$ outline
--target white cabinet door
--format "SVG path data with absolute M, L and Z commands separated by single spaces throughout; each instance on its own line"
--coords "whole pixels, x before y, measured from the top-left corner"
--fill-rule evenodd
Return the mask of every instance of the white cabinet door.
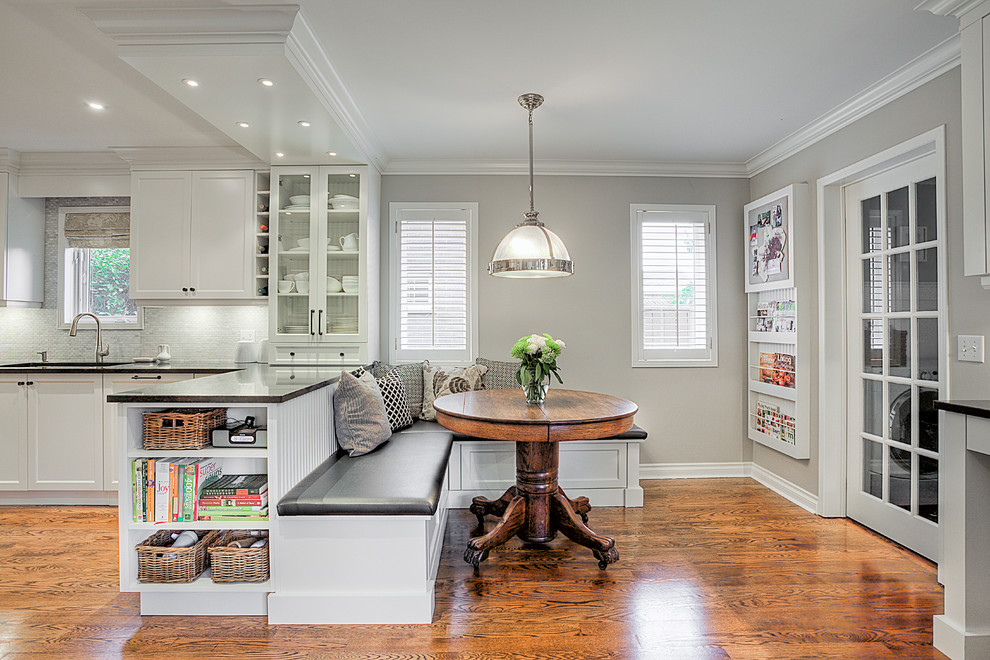
M 139 172 L 132 175 L 131 190 L 131 274 L 130 297 L 134 299 L 178 299 L 188 296 L 188 288 L 192 286 L 190 278 L 191 172 Z
M 195 374 L 185 373 L 153 374 L 145 372 L 137 373 L 103 374 L 103 389 L 102 401 L 104 410 L 103 421 L 103 486 L 104 490 L 116 490 L 118 486 L 118 467 L 120 462 L 117 426 L 117 404 L 106 403 L 106 396 L 136 389 L 141 389 L 158 384 L 178 382 L 193 378 Z
M 22 374 L 1 374 L 0 379 L 0 417 L 4 422 L 0 427 L 0 490 L 27 490 L 27 424 L 26 413 L 27 399 L 26 376 Z
M 192 172 L 191 236 L 189 249 L 191 294 L 196 298 L 251 298 L 255 296 L 254 288 L 253 181 L 253 171 Z
M 29 374 L 27 383 L 28 489 L 33 490 L 103 490 L 103 431 L 102 376 L 98 374 L 63 374 L 41 375 Z

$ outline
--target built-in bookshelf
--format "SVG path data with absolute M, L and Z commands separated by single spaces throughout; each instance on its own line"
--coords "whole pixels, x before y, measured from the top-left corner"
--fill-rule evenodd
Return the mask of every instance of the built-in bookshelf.
M 795 215 L 806 212 L 806 184 L 795 184 L 759 199 L 744 207 L 746 246 L 746 287 L 748 307 L 747 342 L 747 426 L 749 439 L 795 458 L 806 459 L 810 457 L 811 420 L 810 393 L 812 379 L 807 320 L 812 303 L 800 288 L 809 278 L 813 243 L 799 229 L 812 225 L 806 222 L 795 222 Z
M 269 455 L 267 448 L 224 447 L 211 446 L 197 450 L 147 450 L 143 448 L 143 413 L 160 412 L 171 408 L 142 406 L 122 406 L 120 427 L 124 429 L 120 438 L 125 448 L 120 457 L 120 468 L 127 477 L 120 479 L 118 513 L 120 524 L 120 590 L 142 593 L 142 614 L 159 614 L 174 613 L 176 595 L 185 594 L 205 608 L 209 605 L 216 614 L 265 614 L 267 594 L 273 590 L 271 579 L 261 582 L 214 583 L 209 568 L 195 580 L 185 583 L 151 583 L 138 581 L 138 557 L 135 547 L 159 530 L 270 530 L 271 521 L 267 519 L 231 520 L 190 520 L 179 522 L 143 522 L 136 503 L 133 465 L 135 461 L 175 461 L 207 459 L 204 463 L 217 464 L 223 474 L 251 475 L 268 473 Z M 250 416 L 254 417 L 256 426 L 267 427 L 269 410 L 267 406 L 228 407 L 227 420 L 243 420 Z M 181 405 L 183 409 L 216 407 Z M 210 613 L 207 609 L 199 614 Z

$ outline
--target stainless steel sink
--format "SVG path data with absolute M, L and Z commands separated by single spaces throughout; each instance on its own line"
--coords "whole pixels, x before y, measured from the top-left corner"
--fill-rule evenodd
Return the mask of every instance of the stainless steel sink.
M 91 368 L 97 368 L 131 364 L 130 361 L 80 362 L 27 362 L 1 365 L 5 368 L 28 368 L 51 367 L 65 368 L 66 367 Z

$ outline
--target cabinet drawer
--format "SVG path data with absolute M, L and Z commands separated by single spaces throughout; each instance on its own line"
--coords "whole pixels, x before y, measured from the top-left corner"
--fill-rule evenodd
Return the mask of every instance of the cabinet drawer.
M 298 346 L 286 345 L 280 345 L 274 347 L 274 364 L 281 365 L 356 365 L 361 363 L 361 351 L 359 346 L 351 345 Z

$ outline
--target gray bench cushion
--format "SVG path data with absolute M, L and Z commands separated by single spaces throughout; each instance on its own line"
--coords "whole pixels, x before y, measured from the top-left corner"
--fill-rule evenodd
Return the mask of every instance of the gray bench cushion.
M 341 451 L 323 462 L 285 495 L 276 506 L 280 516 L 321 515 L 433 515 L 437 510 L 453 440 L 451 432 L 394 433 L 390 440 L 368 454 L 352 458 Z
M 442 432 L 446 430 L 439 423 L 420 420 L 416 420 L 412 426 L 403 430 L 402 433 Z M 641 440 L 647 438 L 647 432 L 640 427 L 633 425 L 630 429 L 622 433 L 604 439 L 622 439 Z M 479 440 L 481 439 L 454 433 L 454 440 Z

